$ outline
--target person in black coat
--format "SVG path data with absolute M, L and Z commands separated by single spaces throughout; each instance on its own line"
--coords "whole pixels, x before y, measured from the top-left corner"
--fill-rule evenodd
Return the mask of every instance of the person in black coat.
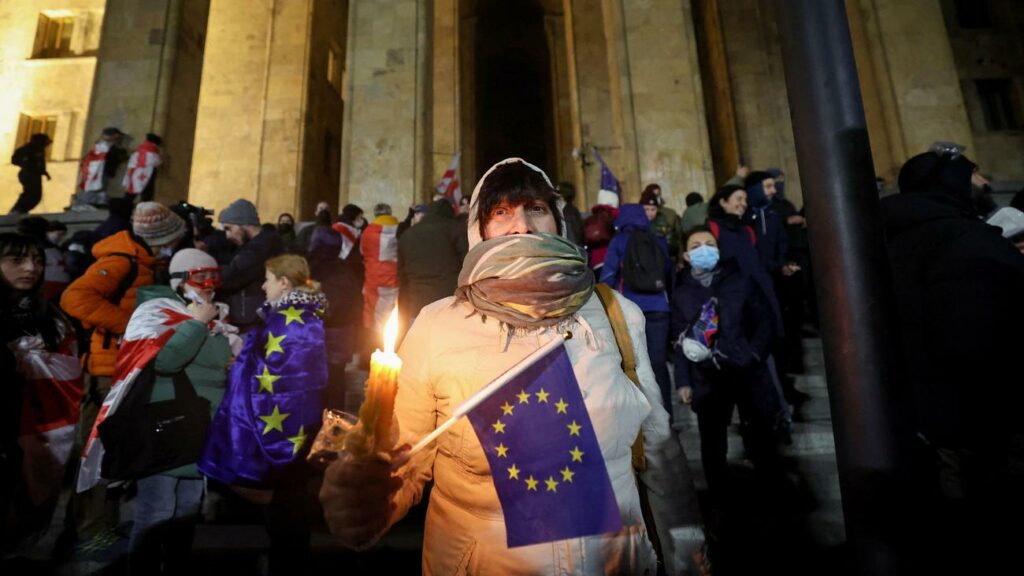
M 928 550 L 921 550 L 920 558 L 933 559 L 929 550 L 943 550 L 940 568 L 961 573 L 999 572 L 999 554 L 1009 554 L 1021 537 L 1022 492 L 1023 478 L 1010 472 L 1013 438 L 1017 435 L 1019 449 L 1022 427 L 1021 355 L 1024 348 L 1024 257 L 998 230 L 980 220 L 973 181 L 977 167 L 956 148 L 941 148 L 913 157 L 900 169 L 899 194 L 882 199 L 882 210 L 898 313 L 893 323 L 901 331 L 905 389 L 913 426 L 909 434 L 920 452 L 914 494 L 921 499 L 915 517 Z
M 697 415 L 701 441 L 701 457 L 712 498 L 720 505 L 727 478 L 727 434 L 734 408 L 738 406 L 741 418 L 746 424 L 744 441 L 751 460 L 765 473 L 778 473 L 779 465 L 775 450 L 776 430 L 784 412 L 774 391 L 767 361 L 775 331 L 775 318 L 766 296 L 753 278 L 743 272 L 735 258 L 721 259 L 717 241 L 708 227 L 700 226 L 688 232 L 683 244 L 686 266 L 672 299 L 672 334 L 676 345 L 674 365 L 676 385 L 681 401 L 692 406 Z
M 11 159 L 12 164 L 19 167 L 18 178 L 23 190 L 16 202 L 9 212 L 11 215 L 26 214 L 36 207 L 40 202 L 42 197 L 42 178 L 51 179 L 46 167 L 46 149 L 52 142 L 49 136 L 43 133 L 38 133 L 31 136 L 28 143 L 16 149 Z
M 450 202 L 444 198 L 428 205 L 422 220 L 402 235 L 398 245 L 399 309 L 404 326 L 409 327 L 421 308 L 433 302 L 454 294 L 464 258 L 468 250 L 468 240 L 465 228 L 457 222 Z
M 261 322 L 257 314 L 258 310 L 265 300 L 265 295 L 261 287 L 265 279 L 265 262 L 271 258 L 285 253 L 284 244 L 274 229 L 265 229 L 261 226 L 255 206 L 247 200 L 238 199 L 220 213 L 219 220 L 223 226 L 227 239 L 239 247 L 230 263 L 221 270 L 222 283 L 217 292 L 218 298 L 229 305 L 229 316 L 231 323 L 237 326 L 242 334 Z

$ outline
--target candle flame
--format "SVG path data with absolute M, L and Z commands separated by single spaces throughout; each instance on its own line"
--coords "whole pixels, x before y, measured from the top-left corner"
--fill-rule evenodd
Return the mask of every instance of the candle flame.
M 398 333 L 398 308 L 396 306 L 385 325 L 384 330 L 384 352 L 387 354 L 393 354 Z

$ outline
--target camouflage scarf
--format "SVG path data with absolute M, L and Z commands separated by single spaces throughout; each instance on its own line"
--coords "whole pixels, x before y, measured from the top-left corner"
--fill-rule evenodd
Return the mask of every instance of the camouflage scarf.
M 567 318 L 585 304 L 593 292 L 595 283 L 593 274 L 587 265 L 587 258 L 576 245 L 559 236 L 548 234 L 524 234 L 499 237 L 480 242 L 466 255 L 455 295 L 457 301 L 467 301 L 480 315 L 493 317 L 513 327 L 524 328 L 551 326 Z

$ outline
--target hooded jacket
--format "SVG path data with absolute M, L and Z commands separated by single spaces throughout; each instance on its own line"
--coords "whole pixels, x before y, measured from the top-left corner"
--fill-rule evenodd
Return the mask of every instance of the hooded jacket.
M 621 206 L 619 215 L 615 219 L 616 233 L 609 244 L 603 266 L 600 271 L 600 281 L 614 288 L 640 307 L 643 312 L 669 312 L 668 290 L 653 294 L 634 292 L 627 287 L 622 277 L 622 269 L 629 241 L 635 230 L 651 231 L 644 209 L 640 204 L 626 204 Z M 656 240 L 663 253 L 665 266 L 665 285 L 669 287 L 672 277 L 672 263 L 665 238 L 656 235 Z
M 156 377 L 150 399 L 151 403 L 174 399 L 173 373 L 184 371 L 196 392 L 201 397 L 209 401 L 211 418 L 215 415 L 225 393 L 227 371 L 233 356 L 228 339 L 225 335 L 211 333 L 210 327 L 198 320 L 193 319 L 184 321 L 176 326 L 173 335 L 160 350 L 155 360 Z M 139 304 L 158 298 L 164 298 L 185 302 L 167 285 L 154 285 L 139 288 L 137 300 Z M 160 474 L 183 478 L 201 478 L 193 462 Z
M 138 287 L 153 284 L 155 259 L 146 247 L 137 241 L 130 231 L 122 231 L 96 243 L 91 250 L 96 261 L 86 270 L 84 275 L 70 284 L 61 296 L 60 307 L 69 315 L 79 320 L 87 328 L 94 328 L 90 344 L 90 350 L 86 365 L 88 372 L 94 376 L 113 376 L 120 338 L 126 328 L 136 304 L 136 291 Z M 130 273 L 132 258 L 137 262 L 137 274 L 135 280 L 119 302 L 112 301 L 120 283 Z
M 398 247 L 399 307 L 403 318 L 413 318 L 425 305 L 454 294 L 463 260 L 468 250 L 467 236 L 464 229 L 455 219 L 451 204 L 446 200 L 438 200 L 428 205 L 427 212 L 419 223 L 412 227 L 400 238 Z
M 577 335 L 565 344 L 597 435 L 623 521 L 622 531 L 508 549 L 503 515 L 483 449 L 468 419 L 461 419 L 429 448 L 417 453 L 399 472 L 405 482 L 396 496 L 392 523 L 403 517 L 411 506 L 421 499 L 426 482 L 434 480 L 427 516 L 423 555 L 423 574 L 654 574 L 656 561 L 644 527 L 631 459 L 631 446 L 640 428 L 644 432 L 647 469 L 641 477 L 650 488 L 651 505 L 658 515 L 659 530 L 665 530 L 661 541 L 670 563 L 675 561 L 667 528 L 682 525 L 679 512 L 685 507 L 677 496 L 679 488 L 689 483 L 678 442 L 674 441 L 646 350 L 643 313 L 634 304 L 619 296 L 638 363 L 639 388 L 622 372 L 621 359 L 607 316 L 596 294 L 563 324 Z M 482 322 L 468 303 L 448 297 L 423 308 L 398 351 L 403 363 L 395 409 L 400 431 L 399 443 L 418 441 L 447 419 L 458 405 L 511 366 L 555 336 L 557 329 L 516 330 L 508 335 L 493 318 Z M 477 197 L 487 173 L 476 186 L 467 228 L 470 248 L 481 241 L 476 211 Z
M 977 219 L 969 199 L 970 170 L 962 170 L 955 191 L 942 186 L 885 197 L 881 203 L 902 339 L 905 365 L 909 382 L 908 399 L 916 413 L 917 430 L 935 445 L 958 448 L 994 448 L 1008 438 L 1008 429 L 1021 421 L 1015 414 L 1022 402 L 1021 387 L 1007 380 L 1007 375 L 1018 374 L 1020 352 L 1024 347 L 1024 298 L 1024 258 L 998 229 Z

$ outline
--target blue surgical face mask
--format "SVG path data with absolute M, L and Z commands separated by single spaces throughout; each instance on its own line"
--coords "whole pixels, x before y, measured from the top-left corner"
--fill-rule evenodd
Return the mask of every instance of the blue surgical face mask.
M 720 258 L 719 250 L 716 247 L 707 245 L 702 245 L 692 249 L 688 252 L 690 261 L 694 268 L 705 271 L 714 269 L 718 263 Z

